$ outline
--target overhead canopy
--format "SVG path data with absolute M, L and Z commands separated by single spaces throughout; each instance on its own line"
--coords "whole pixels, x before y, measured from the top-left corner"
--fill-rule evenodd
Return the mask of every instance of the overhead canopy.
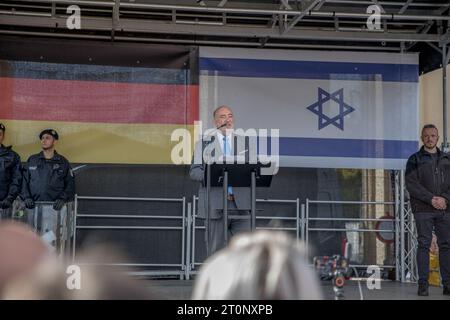
M 449 40 L 450 5 L 447 0 L 397 0 L 393 1 L 311 0 L 263 0 L 253 1 L 231 0 L 180 0 L 156 1 L 146 0 L 124 1 L 112 0 L 86 1 L 48 0 L 40 1 L 20 0 L 22 1 L 1 1 L 0 6 L 0 34 L 45 36 L 75 38 L 92 38 L 117 41 L 137 41 L 163 43 L 173 43 L 268 48 L 381 51 L 394 52 L 420 52 L 420 72 L 427 72 L 440 67 L 442 59 L 439 50 L 440 42 Z M 81 30 L 70 30 L 66 27 L 67 7 L 72 4 L 78 4 L 81 9 Z M 380 5 L 380 30 L 368 30 L 367 22 L 374 11 L 367 12 L 368 7 L 375 4 Z

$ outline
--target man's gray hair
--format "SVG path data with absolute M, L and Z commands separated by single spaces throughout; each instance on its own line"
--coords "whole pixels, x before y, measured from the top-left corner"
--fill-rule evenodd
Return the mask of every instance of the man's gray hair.
M 231 110 L 232 109 L 228 106 L 226 105 L 222 105 L 218 107 L 213 111 L 213 117 L 215 118 L 216 113 L 221 109 L 223 108 L 227 108 Z

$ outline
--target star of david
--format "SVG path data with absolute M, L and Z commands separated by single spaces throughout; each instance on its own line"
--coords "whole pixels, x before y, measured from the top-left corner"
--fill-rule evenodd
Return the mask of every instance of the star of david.
M 355 110 L 354 108 L 344 102 L 343 92 L 343 88 L 340 89 L 332 93 L 331 94 L 319 87 L 318 90 L 318 101 L 306 108 L 318 116 L 318 129 L 320 130 L 326 127 L 331 124 L 340 129 L 340 130 L 344 130 L 344 117 Z M 330 100 L 331 100 L 337 103 L 339 107 L 339 113 L 335 116 L 330 118 L 323 113 L 323 104 Z

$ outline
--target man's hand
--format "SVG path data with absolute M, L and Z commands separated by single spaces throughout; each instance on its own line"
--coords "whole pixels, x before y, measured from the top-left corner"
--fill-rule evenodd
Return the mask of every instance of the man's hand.
M 4 199 L 6 200 L 0 201 L 0 208 L 2 209 L 6 209 L 10 208 L 12 204 L 11 201 L 8 200 L 8 199 Z
M 29 198 L 27 199 L 24 200 L 24 201 L 26 208 L 31 209 L 35 208 L 35 204 L 33 200 L 34 199 Z
M 445 198 L 437 196 L 435 196 L 432 198 L 432 202 L 431 202 L 434 208 L 440 210 L 445 210 L 447 206 L 447 202 Z
M 53 209 L 57 211 L 61 210 L 65 203 L 66 202 L 62 199 L 58 199 L 54 202 L 53 207 Z

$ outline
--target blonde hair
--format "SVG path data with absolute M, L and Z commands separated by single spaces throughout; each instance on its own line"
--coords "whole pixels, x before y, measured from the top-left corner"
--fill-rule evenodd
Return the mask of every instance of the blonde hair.
M 321 299 L 321 291 L 314 272 L 307 264 L 304 258 L 304 250 L 297 240 L 292 238 L 287 233 L 260 230 L 253 233 L 245 233 L 238 235 L 231 240 L 230 245 L 207 260 L 195 282 L 192 299 L 212 299 L 223 300 L 234 299 L 238 300 L 243 299 L 257 300 L 274 299 Z

